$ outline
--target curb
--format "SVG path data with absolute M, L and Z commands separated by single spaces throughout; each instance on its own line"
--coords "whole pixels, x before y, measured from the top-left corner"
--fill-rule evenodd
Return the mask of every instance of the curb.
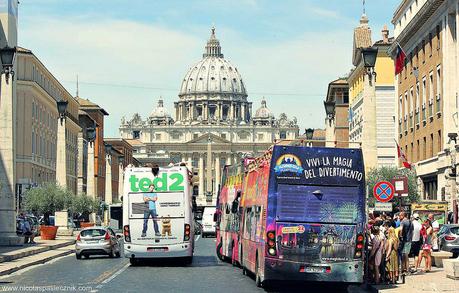
M 42 247 L 38 247 L 37 249 L 26 251 L 16 254 L 12 255 L 0 256 L 0 263 L 8 262 L 21 258 L 33 255 L 52 250 L 54 250 L 70 245 L 74 244 L 76 241 L 74 240 L 71 240 L 57 244 Z
M 0 271 L 0 276 L 8 275 L 15 272 L 34 265 L 41 264 L 45 263 L 53 259 L 63 256 L 71 254 L 75 252 L 75 249 L 71 249 L 67 251 L 64 251 L 55 255 L 47 257 L 46 258 L 34 261 L 15 267 L 4 271 Z

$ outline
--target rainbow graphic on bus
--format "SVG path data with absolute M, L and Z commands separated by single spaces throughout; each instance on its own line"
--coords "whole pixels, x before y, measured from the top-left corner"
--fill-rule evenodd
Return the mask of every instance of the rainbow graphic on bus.
M 283 173 L 293 173 L 299 176 L 303 173 L 304 169 L 302 167 L 301 161 L 296 155 L 290 154 L 285 154 L 281 156 L 280 156 L 276 162 L 276 164 L 274 168 L 276 175 L 279 175 Z

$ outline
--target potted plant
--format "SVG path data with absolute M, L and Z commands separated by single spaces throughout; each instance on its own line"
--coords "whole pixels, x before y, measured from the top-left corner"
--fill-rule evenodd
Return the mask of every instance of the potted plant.
M 70 207 L 72 200 L 72 196 L 71 192 L 53 183 L 46 183 L 39 187 L 30 189 L 25 195 L 24 206 L 26 210 L 33 211 L 43 214 L 43 223 L 40 227 L 40 234 L 42 239 L 47 240 L 55 240 L 58 227 L 53 225 L 55 224 L 50 221 L 50 216 L 54 214 L 57 211 L 61 211 Z
M 99 204 L 98 200 L 92 198 L 92 197 L 83 194 L 78 196 L 73 200 L 72 207 L 72 211 L 75 213 L 82 214 L 80 215 L 85 215 L 85 217 L 92 213 L 95 213 L 98 209 Z M 87 227 L 94 226 L 94 222 L 88 222 L 83 220 L 82 222 L 80 219 L 80 227 L 83 228 Z

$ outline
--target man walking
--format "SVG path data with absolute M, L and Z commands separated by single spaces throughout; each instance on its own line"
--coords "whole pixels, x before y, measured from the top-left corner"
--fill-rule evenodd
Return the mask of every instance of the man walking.
M 148 226 L 148 220 L 151 216 L 153 223 L 155 234 L 155 236 L 161 236 L 160 232 L 159 234 L 159 229 L 157 221 L 157 217 L 158 217 L 156 210 L 156 202 L 158 198 L 156 193 L 153 192 L 155 188 L 154 184 L 150 184 L 149 189 L 149 193 L 146 193 L 143 198 L 144 202 L 148 204 L 148 208 L 149 209 L 144 212 L 144 222 L 141 237 L 145 237 L 146 235 L 147 230 Z
M 421 246 L 421 231 L 422 225 L 419 220 L 420 218 L 419 214 L 415 213 L 414 215 L 413 213 L 413 219 L 412 223 L 413 229 L 412 243 L 411 248 L 411 253 L 409 254 L 414 255 L 415 264 L 416 262 L 416 257 L 418 257 Z
M 432 240 L 432 250 L 434 251 L 438 251 L 438 241 L 437 234 L 440 228 L 439 222 L 436 220 L 435 219 L 433 214 L 431 212 L 428 216 L 428 220 L 430 221 L 433 229 Z
M 400 243 L 402 251 L 401 250 L 402 258 L 402 273 L 406 274 L 409 268 L 409 255 L 411 248 L 411 243 L 413 235 L 413 226 L 411 222 L 407 217 L 405 212 L 400 212 L 399 216 L 400 220 L 401 234 L 401 243 Z

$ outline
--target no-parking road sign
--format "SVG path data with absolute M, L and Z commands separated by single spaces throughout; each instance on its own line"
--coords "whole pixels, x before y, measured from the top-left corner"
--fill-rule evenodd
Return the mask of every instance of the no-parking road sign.
M 390 182 L 386 181 L 380 181 L 374 186 L 373 191 L 374 197 L 380 202 L 386 202 L 390 201 L 393 197 L 395 188 L 394 187 Z

